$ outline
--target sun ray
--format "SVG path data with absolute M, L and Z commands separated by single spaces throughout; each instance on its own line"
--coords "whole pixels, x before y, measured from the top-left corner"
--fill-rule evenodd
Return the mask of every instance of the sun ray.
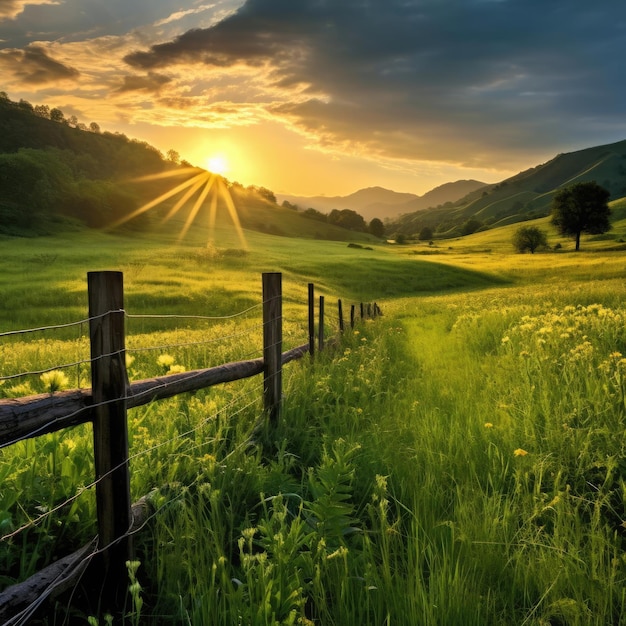
M 192 209 L 178 238 L 178 242 L 182 241 L 200 209 L 213 185 L 215 178 L 212 174 L 211 177 L 203 189 Z
M 228 189 L 221 179 L 219 179 L 219 188 L 234 224 L 237 234 L 244 250 L 247 250 L 247 242 L 244 235 L 235 205 Z
M 248 249 L 244 233 L 235 204 L 228 188 L 228 182 L 220 173 L 208 171 L 197 167 L 186 167 L 170 171 L 138 177 L 131 182 L 145 182 L 193 174 L 191 177 L 155 198 L 108 226 L 107 231 L 120 226 L 137 217 L 178 194 L 183 194 L 168 211 L 159 223 L 163 224 L 172 218 L 199 192 L 186 219 L 183 227 L 177 239 L 178 244 L 184 239 L 205 203 L 208 196 L 212 192 L 209 208 L 209 234 L 207 245 L 213 244 L 217 219 L 217 213 L 221 198 L 229 214 L 240 242 L 244 250 Z M 216 156 L 214 165 L 226 168 L 226 159 L 220 156 L 219 163 Z
M 205 171 L 166 192 L 124 217 L 111 224 L 108 228 L 115 228 L 144 213 L 165 200 L 177 194 L 189 186 L 193 185 L 195 181 L 207 177 L 208 173 Z
M 206 178 L 202 178 L 192 187 L 187 191 L 181 199 L 174 205 L 163 219 L 162 218 L 161 225 L 167 221 L 173 217 L 180 209 L 198 190 L 203 185 L 207 183 Z
M 216 219 L 217 209 L 218 194 L 214 193 L 212 196 L 211 201 L 209 217 L 209 244 L 213 243 L 213 238 L 214 236 Z

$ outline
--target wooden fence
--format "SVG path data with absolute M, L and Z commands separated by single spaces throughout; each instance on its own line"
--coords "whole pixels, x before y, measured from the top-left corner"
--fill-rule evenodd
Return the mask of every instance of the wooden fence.
M 315 308 L 314 285 L 308 284 L 308 343 L 283 352 L 282 331 L 282 274 L 265 272 L 262 276 L 263 302 L 263 356 L 257 359 L 228 363 L 206 369 L 185 372 L 129 383 L 126 369 L 123 278 L 122 272 L 89 272 L 88 280 L 91 389 L 80 389 L 35 396 L 0 400 L 0 449 L 17 442 L 88 422 L 93 423 L 93 435 L 98 533 L 97 546 L 89 545 L 66 557 L 60 559 L 26 581 L 12 586 L 0 593 L 0 620 L 2 624 L 25 623 L 16 621 L 31 604 L 48 596 L 57 595 L 75 583 L 91 561 L 94 554 L 98 554 L 97 567 L 102 573 L 103 598 L 114 606 L 118 583 L 127 579 L 125 563 L 133 554 L 132 531 L 141 525 L 145 516 L 145 498 L 131 507 L 127 410 L 180 394 L 263 374 L 264 413 L 272 426 L 280 419 L 282 388 L 282 366 L 309 353 L 311 357 L 325 346 L 325 297 L 320 295 L 318 307 L 319 315 L 317 338 L 315 331 Z M 378 305 L 360 303 L 360 318 L 375 317 L 382 313 Z M 344 331 L 343 306 L 338 300 L 338 329 Z M 350 326 L 355 327 L 356 305 L 351 305 Z

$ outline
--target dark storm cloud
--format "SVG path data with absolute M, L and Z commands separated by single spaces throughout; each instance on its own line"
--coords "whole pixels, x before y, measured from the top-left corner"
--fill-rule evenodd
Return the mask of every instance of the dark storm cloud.
M 11 66 L 12 73 L 23 82 L 29 84 L 44 84 L 67 79 L 76 79 L 80 76 L 80 72 L 74 68 L 57 61 L 49 56 L 43 48 L 34 45 L 28 47 L 23 50 L 7 50 L 2 53 L 6 60 L 9 59 L 12 61 Z
M 196 62 L 214 66 L 270 66 L 272 87 L 294 88 L 294 101 L 274 105 L 272 110 L 329 142 L 364 142 L 386 156 L 453 159 L 477 166 L 493 152 L 556 145 L 622 139 L 610 133 L 626 133 L 626 84 L 622 60 L 626 54 L 626 2 L 619 0 L 590 3 L 584 0 L 310 0 L 248 0 L 238 11 L 212 28 L 189 31 L 172 40 L 126 56 L 126 63 L 148 71 L 184 62 Z M 302 93 L 311 93 L 310 102 L 303 101 Z

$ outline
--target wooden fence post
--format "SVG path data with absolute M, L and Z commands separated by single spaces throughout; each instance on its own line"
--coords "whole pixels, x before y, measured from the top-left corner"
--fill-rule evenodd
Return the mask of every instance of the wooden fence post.
M 315 333 L 314 292 L 314 284 L 309 282 L 308 287 L 308 321 L 309 331 L 308 329 L 309 337 L 309 353 L 311 357 L 314 357 L 315 349 Z
M 276 425 L 280 416 L 282 388 L 282 273 L 263 273 L 262 277 L 263 287 L 263 339 L 264 345 L 263 349 L 264 367 L 264 407 L 272 425 Z
M 362 321 L 364 318 L 364 304 L 362 301 L 360 304 L 360 317 Z
M 338 301 L 338 311 L 339 329 L 340 333 L 344 333 L 344 323 L 343 314 L 342 301 L 340 298 Z
M 103 555 L 106 582 L 104 587 L 114 594 L 117 584 L 125 590 L 127 578 L 125 562 L 132 557 L 132 543 L 127 534 L 131 526 L 131 506 L 128 457 L 129 453 L 126 405 L 127 385 L 127 375 L 125 359 L 125 314 L 123 308 L 123 276 L 121 272 L 88 272 L 89 325 L 90 329 L 94 451 L 99 542 L 99 549 L 106 548 Z
M 356 308 L 354 304 L 351 305 L 350 316 L 350 321 L 351 329 L 354 329 L 355 323 L 355 308 Z
M 324 308 L 325 301 L 324 296 L 319 296 L 319 324 L 318 331 L 319 351 L 321 352 L 324 348 L 324 333 L 325 313 Z

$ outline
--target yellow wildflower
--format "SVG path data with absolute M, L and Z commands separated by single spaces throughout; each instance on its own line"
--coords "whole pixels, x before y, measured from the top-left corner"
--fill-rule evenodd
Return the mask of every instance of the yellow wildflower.
M 525 456 L 529 453 L 527 451 L 521 448 L 519 448 L 513 451 L 514 456 Z
M 69 380 L 66 374 L 60 370 L 53 370 L 48 372 L 43 373 L 40 377 L 46 391 L 52 393 L 69 387 Z
M 488 428 L 493 428 L 493 423 L 489 422 L 486 422 L 484 425 L 484 427 L 490 429 Z
M 161 354 L 157 359 L 157 365 L 158 365 L 164 368 L 168 368 L 173 365 L 175 361 L 174 357 L 168 354 Z

